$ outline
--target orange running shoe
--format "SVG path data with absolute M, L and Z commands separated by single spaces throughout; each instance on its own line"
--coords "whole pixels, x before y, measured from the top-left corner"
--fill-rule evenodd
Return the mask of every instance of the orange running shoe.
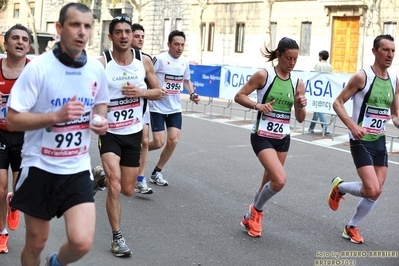
M 14 209 L 12 209 L 10 205 L 11 197 L 14 194 L 11 192 L 10 191 L 7 195 L 7 204 L 8 208 L 7 219 L 7 224 L 10 230 L 15 230 L 18 228 L 20 220 L 20 215 L 18 210 Z
M 332 188 L 328 196 L 328 203 L 331 209 L 334 211 L 338 210 L 340 201 L 342 199 L 344 199 L 343 194 L 340 193 L 338 189 L 338 185 L 343 182 L 345 182 L 338 176 L 332 180 Z
M 0 253 L 8 253 L 8 241 L 9 237 L 8 234 L 1 234 L 0 237 Z
M 354 243 L 359 244 L 365 243 L 363 237 L 359 235 L 359 230 L 357 227 L 353 226 L 350 226 L 348 229 L 348 226 L 345 226 L 342 236 L 344 238 L 349 240 Z
M 253 237 L 259 237 L 261 236 L 262 228 L 262 223 L 261 221 L 264 214 L 261 212 L 256 211 L 252 203 L 249 207 L 249 210 L 250 216 L 248 220 L 244 217 L 241 222 L 241 224 L 244 228 L 248 230 L 248 235 L 252 236 Z

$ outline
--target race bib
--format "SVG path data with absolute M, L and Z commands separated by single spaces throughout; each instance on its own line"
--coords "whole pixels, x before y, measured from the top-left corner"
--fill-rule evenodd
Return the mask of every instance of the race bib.
M 1 124 L 5 125 L 5 121 L 7 113 L 7 104 L 9 96 L 8 94 L 3 94 L 1 98 L 2 100 L 1 106 L 0 119 L 0 124 Z
M 134 115 L 135 109 L 140 107 L 140 98 L 120 98 L 112 100 L 109 107 L 109 112 L 107 116 L 108 120 L 108 125 L 110 129 L 118 129 L 127 127 L 140 122 L 142 120 L 136 120 Z
M 56 157 L 61 158 L 78 156 L 84 154 L 88 152 L 88 148 L 85 144 L 90 143 L 90 132 L 89 128 L 90 116 L 90 112 L 88 112 L 78 120 L 71 121 L 67 123 L 58 124 L 45 128 L 42 139 L 42 146 L 41 151 L 42 155 L 52 157 Z
M 183 75 L 177 75 L 165 74 L 165 80 L 164 78 L 166 93 L 169 94 L 180 94 L 180 93 L 183 88 L 182 89 L 183 79 Z
M 369 134 L 377 135 L 385 132 L 387 123 L 390 119 L 389 110 L 388 108 L 377 107 L 371 106 L 367 106 L 365 112 L 363 119 L 362 126 L 366 131 Z
M 288 112 L 273 111 L 267 114 L 262 114 L 259 124 L 257 134 L 262 137 L 277 139 L 282 139 L 290 134 L 290 119 L 292 113 Z

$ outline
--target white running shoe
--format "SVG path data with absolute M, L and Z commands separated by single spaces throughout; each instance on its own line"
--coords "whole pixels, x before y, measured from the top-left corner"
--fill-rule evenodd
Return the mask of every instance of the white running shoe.
M 139 182 L 138 180 L 136 183 L 135 191 L 136 193 L 147 194 L 152 194 L 153 192 L 152 188 L 148 187 L 146 179 L 144 177 L 143 181 Z
M 160 186 L 168 186 L 168 181 L 165 180 L 160 172 L 156 172 L 156 174 L 155 175 L 151 175 L 150 182 Z

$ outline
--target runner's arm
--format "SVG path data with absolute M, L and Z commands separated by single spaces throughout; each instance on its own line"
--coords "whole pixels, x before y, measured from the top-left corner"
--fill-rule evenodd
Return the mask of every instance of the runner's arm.
M 306 110 L 305 108 L 307 104 L 307 100 L 305 96 L 305 89 L 304 82 L 301 80 L 298 81 L 298 87 L 297 85 L 294 103 L 295 116 L 296 120 L 300 123 L 302 123 L 306 117 Z
M 351 130 L 353 136 L 358 140 L 362 138 L 365 134 L 365 130 L 360 127 L 352 121 L 347 112 L 344 105 L 358 90 L 364 88 L 366 80 L 365 72 L 361 70 L 352 76 L 343 90 L 338 96 L 335 100 L 333 104 L 333 108 L 336 113 L 343 123 L 347 126 L 349 130 Z
M 148 90 L 144 91 L 143 97 L 149 100 L 158 100 L 163 98 L 165 94 L 165 91 L 160 88 L 159 82 L 156 76 L 154 71 L 154 67 L 151 60 L 148 56 L 143 56 L 143 62 L 146 74 L 146 78 L 148 83 Z
M 399 128 L 399 81 L 397 78 L 395 92 L 393 101 L 391 107 L 391 109 L 392 121 L 395 126 L 395 127 Z

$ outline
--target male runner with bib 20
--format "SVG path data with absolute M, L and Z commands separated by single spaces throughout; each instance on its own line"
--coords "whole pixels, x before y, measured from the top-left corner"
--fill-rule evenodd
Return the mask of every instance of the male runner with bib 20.
M 372 52 L 375 57 L 373 65 L 365 68 L 354 74 L 334 102 L 333 107 L 338 116 L 349 129 L 350 149 L 354 163 L 361 181 L 353 182 L 345 182 L 338 176 L 332 180 L 332 188 L 328 196 L 328 203 L 331 209 L 337 211 L 340 201 L 346 193 L 361 198 L 354 214 L 343 230 L 342 237 L 358 244 L 364 243 L 364 238 L 359 234 L 358 225 L 373 208 L 382 192 L 382 188 L 387 176 L 388 162 L 388 156 L 385 143 L 386 139 L 384 134 L 386 125 L 391 118 L 395 126 L 399 128 L 399 86 L 397 76 L 388 70 L 392 63 L 395 52 L 395 45 L 393 37 L 389 35 L 379 35 L 374 40 Z M 352 117 L 349 117 L 344 105 L 348 100 L 353 98 L 353 106 Z

